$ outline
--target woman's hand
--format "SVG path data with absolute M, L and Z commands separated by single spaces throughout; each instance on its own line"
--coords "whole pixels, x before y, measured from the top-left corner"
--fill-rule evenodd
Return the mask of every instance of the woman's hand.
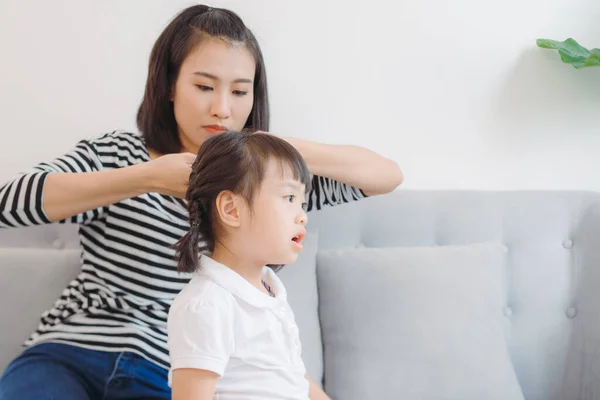
M 145 176 L 148 183 L 148 192 L 154 192 L 169 196 L 173 196 L 184 199 L 189 185 L 189 179 L 191 171 L 191 167 L 195 160 L 196 155 L 192 153 L 179 153 L 177 154 L 170 154 L 161 156 L 144 164 L 145 172 Z

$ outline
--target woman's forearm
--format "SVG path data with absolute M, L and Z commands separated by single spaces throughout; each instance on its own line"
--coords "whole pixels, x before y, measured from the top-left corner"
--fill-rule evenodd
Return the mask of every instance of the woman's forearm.
M 149 189 L 145 186 L 147 182 L 144 176 L 144 165 L 138 165 L 129 167 L 103 171 L 80 173 L 52 173 L 48 175 L 44 187 L 43 208 L 48 218 L 52 221 L 58 221 L 86 211 L 109 205 L 144 193 Z
M 395 190 L 403 181 L 403 174 L 397 163 L 363 147 L 351 145 L 336 145 L 324 144 L 296 138 L 283 138 L 300 152 L 307 164 L 311 173 L 334 179 L 359 188 L 368 195 L 384 194 Z

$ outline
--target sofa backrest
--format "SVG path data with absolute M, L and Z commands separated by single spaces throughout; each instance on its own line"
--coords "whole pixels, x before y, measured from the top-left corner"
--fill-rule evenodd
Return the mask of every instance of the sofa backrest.
M 447 245 L 499 241 L 507 246 L 507 302 L 503 310 L 509 331 L 508 340 L 509 352 L 526 399 L 553 400 L 578 399 L 600 391 L 600 385 L 594 383 L 600 370 L 600 244 L 600 193 L 569 191 L 421 191 L 403 190 L 359 202 L 331 208 L 309 217 L 309 226 L 319 231 L 319 250 L 349 247 L 378 247 Z M 324 331 L 323 342 L 329 341 Z M 323 363 L 328 364 L 327 355 Z
M 308 229 L 318 231 L 319 250 L 336 248 L 367 247 L 422 246 L 476 243 L 486 241 L 501 241 L 507 246 L 508 298 L 503 310 L 510 333 L 508 341 L 509 352 L 526 399 L 578 399 L 594 381 L 600 368 L 600 294 L 596 294 L 600 283 L 600 194 L 590 192 L 530 191 L 424 191 L 402 190 L 383 196 L 379 196 L 309 214 Z M 3 323 L 0 356 L 0 371 L 16 352 L 13 348 L 35 328 L 40 313 L 51 305 L 65 285 L 77 273 L 77 235 L 73 226 L 56 224 L 50 226 L 20 229 L 0 230 L 0 264 L 5 266 L 21 252 L 28 252 L 47 268 L 37 265 L 17 265 L 8 272 L 1 270 L 0 289 L 3 304 L 0 308 L 2 321 L 12 321 L 10 327 Z M 25 304 L 5 304 L 24 290 L 32 291 Z M 9 344 L 5 339 L 7 329 L 11 332 Z

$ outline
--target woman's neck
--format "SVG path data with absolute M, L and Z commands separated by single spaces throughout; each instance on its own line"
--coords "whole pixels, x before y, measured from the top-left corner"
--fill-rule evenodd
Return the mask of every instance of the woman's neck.
M 179 137 L 181 145 L 181 149 L 180 152 L 183 153 L 188 153 L 197 154 L 199 150 L 199 146 L 190 141 L 180 130 L 179 135 Z
M 148 147 L 147 148 L 147 152 L 151 161 L 156 159 L 162 156 L 161 154 L 154 150 Z
M 265 294 L 270 294 L 262 282 L 262 272 L 264 265 L 258 262 L 254 262 L 248 257 L 243 257 L 230 251 L 225 245 L 219 243 L 215 243 L 214 250 L 211 256 L 212 259 L 224 265 L 233 270 Z

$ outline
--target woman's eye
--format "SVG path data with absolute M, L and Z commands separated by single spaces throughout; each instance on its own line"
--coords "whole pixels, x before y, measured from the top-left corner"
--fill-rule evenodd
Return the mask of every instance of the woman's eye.
M 196 85 L 200 90 L 204 91 L 208 91 L 212 90 L 212 87 L 203 85 Z
M 237 90 L 232 92 L 234 93 L 234 94 L 238 96 L 244 96 L 248 94 L 248 92 L 246 91 Z

